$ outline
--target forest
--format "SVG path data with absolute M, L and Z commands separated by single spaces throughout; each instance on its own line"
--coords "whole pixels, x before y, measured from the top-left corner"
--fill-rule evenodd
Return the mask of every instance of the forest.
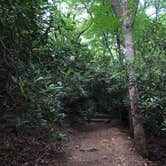
M 165 0 L 0 0 L 0 7 L 0 160 L 1 166 L 162 166 L 166 165 L 166 4 Z

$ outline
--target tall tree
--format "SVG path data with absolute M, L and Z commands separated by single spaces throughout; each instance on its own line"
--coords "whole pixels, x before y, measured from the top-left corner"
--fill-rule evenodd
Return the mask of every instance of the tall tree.
M 135 20 L 137 8 L 138 8 L 138 4 L 139 0 L 110 0 L 111 6 L 115 14 L 121 21 L 121 25 L 123 30 L 125 46 L 125 58 L 129 65 L 128 66 L 129 87 L 129 92 L 131 111 L 130 118 L 132 123 L 130 125 L 132 129 L 132 132 L 134 136 L 136 150 L 143 155 L 147 155 L 147 152 L 145 140 L 145 135 L 142 120 L 140 116 L 140 111 L 138 107 L 139 94 L 138 91 L 136 81 L 136 76 L 134 68 L 133 63 L 135 59 L 135 54 L 133 36 L 133 32 L 132 34 L 133 29 L 133 25 Z

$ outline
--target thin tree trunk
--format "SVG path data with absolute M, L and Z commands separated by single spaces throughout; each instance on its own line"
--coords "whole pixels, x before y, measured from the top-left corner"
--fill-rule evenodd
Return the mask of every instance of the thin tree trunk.
M 123 63 L 123 55 L 121 51 L 121 45 L 120 36 L 118 30 L 116 30 L 115 33 L 116 41 L 117 45 L 117 49 L 118 59 L 120 64 L 121 70 L 122 70 L 124 66 Z
M 129 19 L 124 19 L 122 26 L 123 32 L 124 32 L 125 50 L 125 57 L 127 61 L 128 62 L 129 62 L 128 68 L 129 86 L 129 93 L 131 109 L 131 114 L 130 112 L 132 122 L 132 126 L 130 127 L 132 131 L 134 136 L 135 146 L 138 152 L 145 156 L 147 155 L 146 144 L 145 139 L 145 135 L 142 120 L 140 116 L 140 111 L 138 107 L 139 96 L 136 82 L 135 69 L 134 71 L 133 63 L 135 58 L 135 54 L 133 38 L 131 23 L 131 20 Z
M 118 0 L 110 0 L 111 5 L 114 11 L 114 12 L 119 19 L 123 17 L 122 22 L 122 27 L 124 35 L 125 47 L 125 58 L 128 64 L 128 75 L 129 81 L 128 86 L 129 84 L 129 92 L 131 111 L 130 113 L 131 117 L 129 117 L 132 121 L 131 130 L 133 130 L 134 139 L 135 143 L 135 147 L 138 152 L 144 156 L 147 156 L 147 152 L 145 139 L 145 135 L 142 120 L 140 115 L 140 111 L 138 107 L 139 96 L 136 81 L 136 76 L 134 68 L 133 63 L 135 59 L 135 54 L 133 36 L 132 32 L 134 21 L 135 21 L 136 13 L 138 5 L 138 0 L 135 0 L 135 9 L 131 15 L 130 7 L 127 0 L 122 0 L 124 1 Z
M 108 50 L 111 56 L 112 60 L 112 64 L 116 63 L 115 62 L 113 54 L 110 47 L 109 48 L 108 35 L 107 33 L 103 33 L 103 35 L 105 42 L 106 47 Z

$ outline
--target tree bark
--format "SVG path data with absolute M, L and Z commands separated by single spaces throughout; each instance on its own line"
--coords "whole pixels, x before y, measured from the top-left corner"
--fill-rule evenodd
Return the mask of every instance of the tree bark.
M 134 136 L 135 146 L 138 152 L 139 152 L 143 155 L 147 155 L 146 147 L 145 136 L 142 120 L 140 116 L 140 111 L 138 107 L 139 96 L 137 87 L 136 83 L 136 79 L 134 67 L 133 68 L 132 64 L 135 58 L 134 45 L 132 31 L 132 29 L 127 27 L 126 25 L 123 25 L 124 36 L 125 42 L 125 46 L 126 50 L 125 55 L 126 60 L 130 63 L 128 67 L 129 86 L 129 93 L 131 110 L 131 114 L 130 120 L 131 118 L 132 124 L 131 129 Z
M 121 50 L 121 45 L 120 36 L 118 30 L 119 29 L 115 30 L 115 35 L 117 47 L 117 54 L 120 65 L 121 70 L 123 70 L 124 66 L 123 61 L 124 58 Z
M 129 87 L 129 93 L 131 110 L 129 119 L 131 119 L 132 123 L 131 127 L 130 127 L 133 133 L 135 145 L 136 150 L 141 154 L 144 156 L 147 156 L 147 151 L 146 146 L 145 135 L 142 120 L 140 115 L 140 111 L 138 107 L 139 95 L 136 82 L 136 77 L 134 68 L 133 63 L 135 59 L 135 54 L 133 36 L 132 29 L 133 31 L 133 25 L 135 18 L 136 10 L 135 12 L 135 9 L 131 16 L 131 13 L 130 8 L 127 0 L 119 1 L 121 0 L 110 0 L 112 8 L 118 18 L 122 18 L 123 15 L 122 26 L 122 27 L 124 35 L 125 49 L 125 58 L 128 64 L 128 73 L 129 83 L 128 81 Z M 136 1 L 136 6 L 135 6 L 137 9 L 138 1 Z

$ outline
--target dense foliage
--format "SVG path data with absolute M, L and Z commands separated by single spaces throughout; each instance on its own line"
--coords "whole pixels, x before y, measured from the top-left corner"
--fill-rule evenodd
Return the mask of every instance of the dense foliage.
M 58 8 L 59 3 L 51 3 L 46 0 L 33 1 L 25 0 L 18 0 L 12 1 L 6 0 L 2 0 L 0 6 L 0 46 L 1 50 L 0 63 L 0 115 L 1 130 L 6 131 L 12 131 L 18 133 L 19 130 L 39 126 L 46 126 L 53 128 L 62 122 L 63 117 L 67 114 L 77 113 L 88 121 L 97 112 L 107 112 L 120 117 L 126 120 L 129 108 L 129 102 L 127 90 L 126 62 L 124 59 L 124 43 L 122 35 L 122 31 L 117 20 L 109 7 L 107 2 L 101 4 L 96 1 L 82 1 L 82 6 L 78 6 L 78 1 L 72 1 L 76 6 L 91 15 L 80 24 L 76 16 L 81 10 L 79 11 L 73 7 L 73 13 L 69 2 L 65 1 L 70 10 L 65 12 Z M 166 104 L 165 90 L 164 85 L 166 80 L 165 65 L 165 49 L 166 42 L 164 37 L 165 29 L 165 12 L 158 13 L 155 18 L 147 15 L 146 10 L 147 6 L 139 8 L 134 29 L 137 58 L 135 62 L 135 67 L 137 71 L 137 78 L 140 95 L 140 106 L 142 115 L 145 121 L 146 127 L 155 134 L 159 134 L 166 130 L 166 114 L 165 110 Z M 149 2 L 149 5 L 154 5 Z

